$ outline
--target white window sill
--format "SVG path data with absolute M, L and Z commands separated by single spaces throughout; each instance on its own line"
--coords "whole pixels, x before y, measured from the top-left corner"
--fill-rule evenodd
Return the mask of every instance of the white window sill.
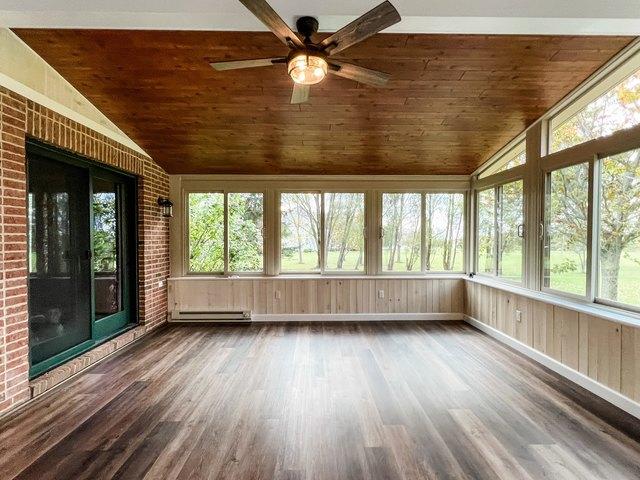
M 463 279 L 467 278 L 465 274 L 461 273 L 450 274 L 448 273 L 431 273 L 421 275 L 409 274 L 405 275 L 389 274 L 371 275 L 357 274 L 283 274 L 276 276 L 259 275 L 241 276 L 192 275 L 177 277 L 170 277 L 168 281 L 210 281 L 251 280 L 408 280 Z
M 595 303 L 567 298 L 545 292 L 536 291 L 488 278 L 475 276 L 471 277 L 466 276 L 465 279 L 470 282 L 479 284 L 516 294 L 524 297 L 561 307 L 608 320 L 618 323 L 635 327 L 640 327 L 640 315 L 634 312 Z

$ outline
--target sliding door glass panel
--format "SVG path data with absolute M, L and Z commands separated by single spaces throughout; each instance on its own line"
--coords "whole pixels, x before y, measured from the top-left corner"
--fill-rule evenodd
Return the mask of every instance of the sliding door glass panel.
M 364 271 L 364 237 L 365 201 L 363 193 L 324 193 L 325 216 L 324 223 L 326 244 L 325 267 L 326 271 L 347 271 L 360 272 Z
M 115 182 L 98 178 L 94 178 L 92 183 L 93 187 L 93 253 L 94 275 L 94 295 L 95 315 L 97 319 L 116 313 L 122 310 L 121 254 L 119 240 L 121 227 L 119 214 L 120 194 L 118 187 Z
M 87 221 L 89 217 L 89 179 L 87 170 L 63 163 L 34 156 L 29 156 L 29 193 L 28 198 L 29 224 L 29 316 L 30 358 L 32 365 L 38 364 L 91 338 L 91 285 L 90 239 Z
M 425 229 L 426 233 L 425 248 L 425 264 L 426 270 L 437 271 L 462 271 L 464 256 L 464 195 L 457 193 L 430 193 L 426 195 L 425 214 Z
M 280 268 L 281 272 L 319 272 L 321 264 L 320 253 L 320 243 L 321 197 L 319 193 L 282 193 L 280 198 L 281 224 Z
M 553 171 L 548 175 L 546 189 L 545 224 L 544 271 L 543 285 L 548 288 L 582 296 L 586 295 L 588 193 L 589 189 L 589 167 L 587 162 Z
M 600 218 L 598 227 L 599 247 L 599 284 L 598 297 L 615 302 L 640 307 L 640 149 L 638 149 L 603 159 L 601 165 Z
M 498 211 L 498 232 L 499 236 L 498 255 L 498 276 L 512 281 L 521 282 L 522 278 L 524 225 L 523 216 L 523 180 L 512 182 L 500 186 L 500 199 Z
M 264 244 L 263 233 L 263 193 L 228 193 L 228 226 L 229 258 L 229 272 L 263 272 L 263 248 Z
M 421 272 L 421 193 L 383 193 L 382 198 L 382 227 L 383 231 L 382 248 L 382 267 L 384 271 L 397 272 Z
M 491 274 L 495 274 L 496 229 L 496 204 L 495 189 L 491 188 L 478 193 L 477 197 L 478 205 L 477 209 L 478 213 L 477 218 L 477 269 L 478 273 Z
M 224 273 L 224 193 L 188 193 L 188 229 L 189 251 L 189 272 L 202 273 Z

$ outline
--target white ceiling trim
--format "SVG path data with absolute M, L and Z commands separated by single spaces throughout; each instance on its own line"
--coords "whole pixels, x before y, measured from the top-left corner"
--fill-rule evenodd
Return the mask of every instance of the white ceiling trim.
M 205 13 L 108 12 L 31 11 L 25 12 L 0 10 L 0 26 L 14 28 L 62 28 L 170 30 L 247 31 L 265 31 L 265 27 L 256 19 L 246 14 Z M 411 16 L 403 16 L 402 22 L 384 31 L 390 33 L 490 34 L 586 35 L 640 35 L 640 18 L 555 18 L 527 17 Z M 355 19 L 357 15 L 317 15 L 322 31 L 333 32 Z M 284 18 L 291 25 L 295 25 L 295 18 Z

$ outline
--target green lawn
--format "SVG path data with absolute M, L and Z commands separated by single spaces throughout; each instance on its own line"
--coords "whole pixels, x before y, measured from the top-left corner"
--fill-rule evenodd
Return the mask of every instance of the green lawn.
M 640 263 L 640 249 L 630 252 L 629 256 L 623 256 L 620 267 L 618 291 L 618 302 L 634 305 L 640 305 Z M 556 290 L 584 296 L 586 285 L 586 273 L 580 271 L 580 260 L 577 254 L 573 252 L 567 251 L 565 252 L 554 252 L 551 259 L 551 267 L 572 260 L 578 267 L 577 271 L 557 273 L 551 272 L 550 287 Z M 507 278 L 517 276 L 518 266 L 521 259 L 519 254 L 509 253 L 503 256 L 503 276 Z
M 435 272 L 444 271 L 442 255 L 442 249 L 433 249 L 431 257 L 430 270 Z M 404 272 L 408 271 L 406 265 L 407 254 L 403 251 L 400 257 L 400 262 L 396 261 L 392 271 L 397 272 Z M 456 253 L 455 262 L 453 271 L 461 271 L 464 269 L 463 262 L 464 255 L 462 249 L 459 249 Z M 383 252 L 382 266 L 385 271 L 387 269 L 390 251 L 386 248 Z M 411 272 L 419 272 L 421 267 L 419 257 L 413 263 Z
M 299 263 L 299 257 L 297 251 L 292 255 L 281 257 L 281 271 L 308 272 L 316 271 L 318 257 L 316 252 L 303 252 L 303 262 Z M 358 251 L 348 251 L 343 264 L 343 270 L 348 271 L 356 271 L 356 266 L 359 255 Z M 336 269 L 339 252 L 331 250 L 328 254 L 328 266 L 327 270 Z M 358 271 L 365 271 L 362 264 L 358 267 Z
M 317 254 L 314 252 L 303 252 L 303 262 L 299 263 L 298 253 L 296 252 L 292 255 L 281 257 L 281 271 L 312 272 L 317 265 Z M 348 271 L 355 271 L 359 253 L 355 251 L 348 252 L 343 266 L 343 270 Z M 436 250 L 432 257 L 432 270 L 437 271 L 442 271 L 442 253 Z M 327 270 L 335 269 L 337 263 L 338 251 L 330 251 L 328 259 L 328 266 Z M 398 272 L 406 272 L 405 262 L 406 256 L 403 252 L 401 256 L 401 262 L 395 262 L 393 271 Z M 456 253 L 455 269 L 460 272 L 463 268 L 463 253 L 461 249 Z M 420 261 L 416 260 L 412 272 L 420 272 Z M 388 251 L 383 252 L 383 265 L 386 267 L 388 259 Z M 363 265 L 361 264 L 358 271 L 364 271 Z

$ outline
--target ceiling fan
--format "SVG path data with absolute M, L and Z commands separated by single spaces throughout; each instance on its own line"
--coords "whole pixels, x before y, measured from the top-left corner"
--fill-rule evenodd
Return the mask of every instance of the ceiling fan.
M 260 59 L 216 62 L 210 64 L 218 71 L 285 64 L 294 84 L 291 100 L 292 105 L 308 101 L 310 86 L 322 81 L 328 73 L 336 75 L 369 85 L 376 86 L 385 85 L 391 75 L 337 60 L 330 57 L 400 21 L 401 17 L 396 9 L 389 1 L 385 1 L 333 34 L 318 43 L 314 43 L 311 38 L 318 30 L 319 25 L 317 19 L 309 16 L 300 17 L 296 23 L 297 30 L 303 38 L 299 38 L 265 0 L 238 0 L 273 32 L 291 50 L 287 56 Z

